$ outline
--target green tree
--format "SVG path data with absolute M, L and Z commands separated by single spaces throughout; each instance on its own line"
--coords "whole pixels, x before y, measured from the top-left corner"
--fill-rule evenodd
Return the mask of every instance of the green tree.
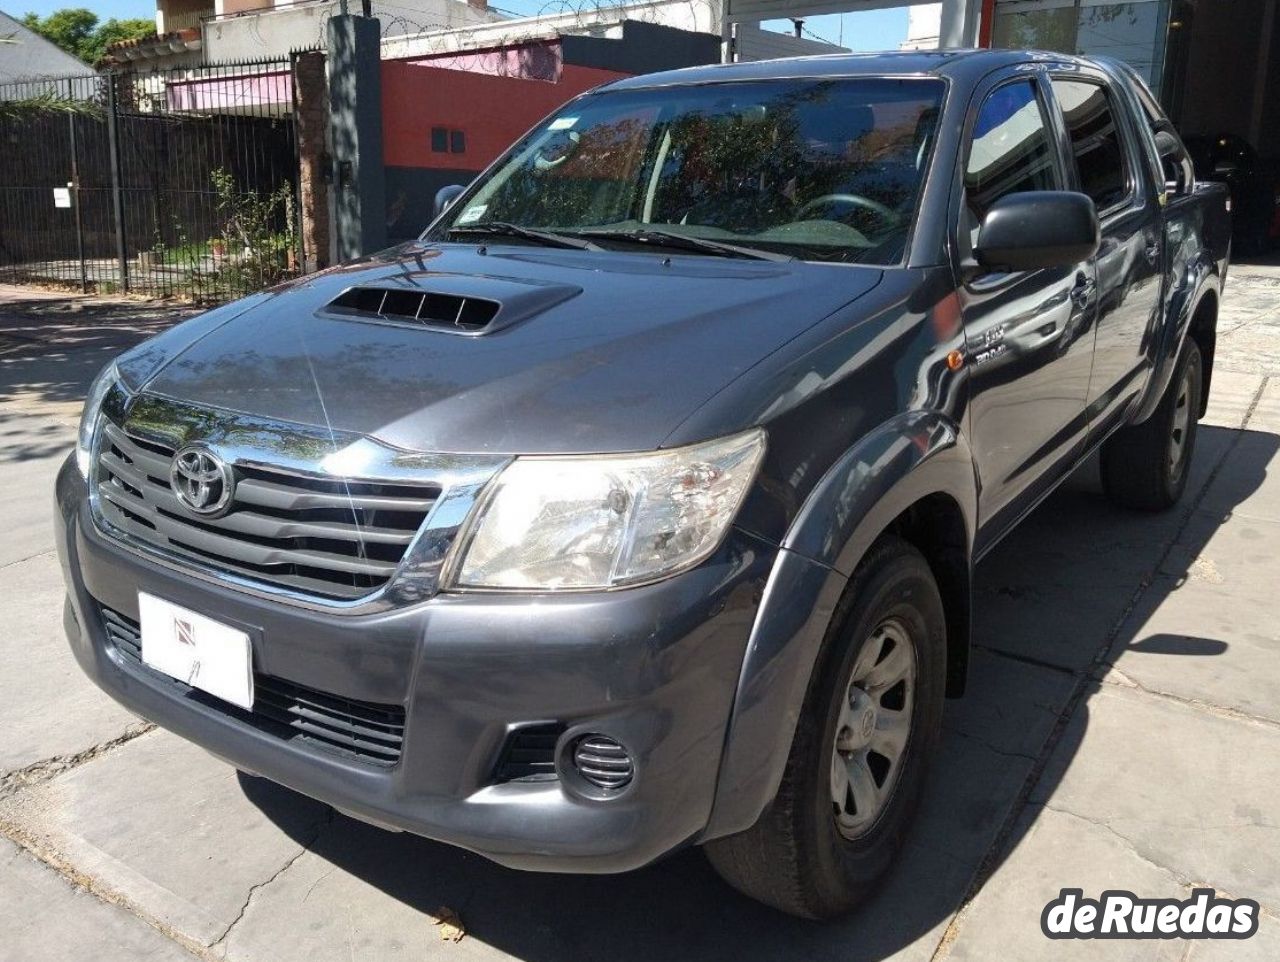
M 66 51 L 90 64 L 95 64 L 102 58 L 108 45 L 119 41 L 152 35 L 155 31 L 154 21 L 147 19 L 110 19 L 100 24 L 97 15 L 85 8 L 68 8 L 58 10 L 42 18 L 34 13 L 27 13 L 21 21 L 28 27 Z
M 110 18 L 99 26 L 95 34 L 90 56 L 85 58 L 89 63 L 95 63 L 105 55 L 108 46 L 121 41 L 152 36 L 156 31 L 156 24 L 153 19 L 131 18 L 122 19 Z

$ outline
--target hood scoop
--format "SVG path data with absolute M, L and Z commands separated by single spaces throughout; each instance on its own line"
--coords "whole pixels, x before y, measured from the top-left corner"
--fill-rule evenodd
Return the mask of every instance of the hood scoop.
M 461 275 L 426 274 L 408 277 L 398 276 L 370 284 L 348 288 L 325 306 L 324 311 L 331 315 L 427 328 L 456 334 L 479 335 L 507 327 L 543 312 L 581 293 L 581 288 L 568 285 L 539 283 L 507 278 Z
M 448 294 L 368 287 L 354 287 L 346 291 L 327 306 L 331 311 L 341 314 L 379 318 L 385 320 L 414 322 L 426 326 L 455 328 L 461 331 L 474 332 L 485 329 L 499 312 L 502 306 L 494 301 Z

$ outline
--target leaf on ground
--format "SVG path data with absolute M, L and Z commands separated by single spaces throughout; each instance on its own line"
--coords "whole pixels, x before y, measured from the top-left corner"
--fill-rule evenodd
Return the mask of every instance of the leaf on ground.
M 440 933 L 442 940 L 449 941 L 456 943 L 461 941 L 466 933 L 463 923 L 459 915 L 450 908 L 441 906 L 433 914 L 433 924 L 440 927 Z

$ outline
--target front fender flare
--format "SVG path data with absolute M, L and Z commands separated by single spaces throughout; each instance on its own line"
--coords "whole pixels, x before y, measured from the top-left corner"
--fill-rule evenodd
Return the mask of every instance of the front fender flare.
M 754 824 L 777 793 L 812 676 L 848 578 L 865 552 L 901 513 L 921 499 L 942 492 L 960 504 L 967 533 L 966 555 L 970 554 L 976 517 L 977 485 L 969 446 L 953 422 L 934 412 L 914 412 L 893 419 L 868 435 L 834 464 L 808 497 L 787 534 L 766 585 L 745 654 L 726 737 L 715 801 L 704 840 L 742 832 Z

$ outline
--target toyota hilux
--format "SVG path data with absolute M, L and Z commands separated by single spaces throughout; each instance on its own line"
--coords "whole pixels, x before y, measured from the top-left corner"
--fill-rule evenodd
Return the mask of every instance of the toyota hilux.
M 1134 510 L 1168 509 L 1182 494 L 1210 387 L 1231 227 L 1224 188 L 1198 182 L 1180 138 L 1136 73 L 1118 62 L 1021 51 L 941 51 L 728 64 L 618 80 L 571 101 L 519 140 L 469 187 L 442 191 L 440 214 L 417 240 L 206 312 L 124 353 L 95 380 L 56 494 L 69 642 L 84 672 L 122 704 L 235 765 L 373 823 L 454 844 L 520 870 L 624 872 L 696 844 L 733 886 L 788 913 L 821 918 L 845 912 L 873 887 L 903 843 L 939 738 L 943 702 L 966 685 L 973 565 L 1095 451 L 1107 494 Z

